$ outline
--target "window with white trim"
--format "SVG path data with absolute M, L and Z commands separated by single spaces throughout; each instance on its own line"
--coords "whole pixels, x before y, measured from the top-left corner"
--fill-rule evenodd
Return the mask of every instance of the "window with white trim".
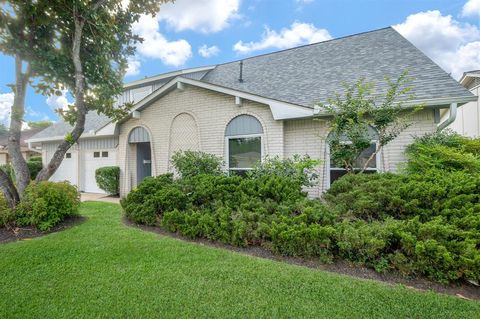
M 250 115 L 241 115 L 236 117 L 228 123 L 225 131 L 226 147 L 226 161 L 229 172 L 234 174 L 243 175 L 246 171 L 250 170 L 262 159 L 263 153 L 263 128 L 258 119 Z
M 361 153 L 355 161 L 354 164 L 354 171 L 358 171 L 362 170 L 365 164 L 372 154 L 374 154 L 377 146 L 377 142 L 378 136 L 374 128 L 369 128 L 369 132 L 371 137 L 371 142 L 370 146 L 363 151 Z M 328 136 L 327 139 L 327 144 L 328 164 L 328 185 L 330 185 L 335 181 L 341 177 L 347 174 L 347 171 L 341 163 L 337 163 L 330 157 L 330 153 L 328 141 Z M 377 173 L 379 165 L 379 161 L 378 154 L 375 154 L 367 167 L 364 173 Z M 346 137 L 343 142 L 347 144 L 351 143 Z

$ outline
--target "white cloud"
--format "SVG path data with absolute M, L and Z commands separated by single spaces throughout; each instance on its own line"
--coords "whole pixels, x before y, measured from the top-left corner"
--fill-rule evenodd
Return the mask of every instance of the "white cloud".
M 159 25 L 158 16 L 155 17 L 144 15 L 140 19 L 133 27 L 133 32 L 140 36 L 145 40 L 137 45 L 138 52 L 145 57 L 160 59 L 163 63 L 168 65 L 179 66 L 183 64 L 191 57 L 192 53 L 190 44 L 186 40 L 168 41 L 159 31 Z
M 444 16 L 438 11 L 433 11 L 421 12 L 408 16 L 405 22 L 394 26 L 395 29 L 421 50 L 434 61 L 448 72 L 451 72 L 454 78 L 459 78 L 463 72 L 473 69 L 480 69 L 480 54 L 478 49 L 480 45 L 480 28 L 466 23 L 461 23 L 453 19 L 450 15 Z
M 218 55 L 218 54 L 220 51 L 220 50 L 216 45 L 209 47 L 205 44 L 199 48 L 198 52 L 202 57 L 207 58 Z
M 240 4 L 240 0 L 176 0 L 175 3 L 169 3 L 161 6 L 158 16 L 159 20 L 165 22 L 176 31 L 191 30 L 205 33 L 221 31 L 228 26 L 231 20 L 239 17 L 238 12 Z
M 139 60 L 132 57 L 128 59 L 128 66 L 126 70 L 126 76 L 131 76 L 136 75 L 140 73 L 140 68 L 141 64 Z
M 68 101 L 67 95 L 68 91 L 69 90 L 61 90 L 62 94 L 59 96 L 56 95 L 48 96 L 46 100 L 47 105 L 49 105 L 53 110 L 60 109 L 65 109 L 67 108 L 69 104 L 73 104 L 73 102 Z
M 315 0 L 296 0 L 294 1 L 301 4 L 306 4 L 311 3 Z
M 234 46 L 234 50 L 240 53 L 244 54 L 269 48 L 284 49 L 294 47 L 300 45 L 313 43 L 328 40 L 332 38 L 328 31 L 325 29 L 318 29 L 312 24 L 295 22 L 288 28 L 283 28 L 279 33 L 266 27 L 263 35 L 261 41 L 257 42 L 251 42 L 245 43 L 241 41 L 237 42 Z
M 480 0 L 470 0 L 466 2 L 462 9 L 462 15 L 465 16 L 480 16 Z
M 1 94 L 0 95 L 0 124 L 8 125 L 10 121 L 10 113 L 14 98 L 14 94 L 12 93 L 3 93 Z

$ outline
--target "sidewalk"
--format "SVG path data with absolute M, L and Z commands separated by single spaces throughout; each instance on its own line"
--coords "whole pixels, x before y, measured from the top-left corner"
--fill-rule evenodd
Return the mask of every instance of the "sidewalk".
M 87 201 L 97 201 L 102 202 L 117 203 L 118 205 L 119 201 L 119 197 L 115 197 L 104 194 L 90 193 L 81 193 L 81 200 L 82 202 Z

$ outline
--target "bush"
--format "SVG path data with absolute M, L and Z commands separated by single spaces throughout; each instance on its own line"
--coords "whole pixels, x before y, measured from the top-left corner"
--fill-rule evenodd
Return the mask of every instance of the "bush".
M 331 208 L 345 221 L 336 225 L 337 233 L 337 247 L 339 256 L 345 259 L 366 264 L 377 269 L 394 268 L 407 275 L 422 275 L 441 282 L 455 281 L 463 278 L 476 281 L 480 281 L 480 235 L 480 175 L 461 171 L 448 172 L 440 170 L 430 170 L 426 173 L 402 175 L 386 174 L 362 174 L 346 176 L 334 183 L 325 197 Z
M 448 130 L 443 132 L 438 132 L 415 138 L 414 143 L 408 146 L 406 151 L 408 162 L 406 169 L 407 173 L 419 173 L 433 169 L 438 169 L 450 171 L 464 170 L 474 173 L 480 172 L 480 139 L 470 139 Z
M 43 167 L 42 161 L 41 157 L 32 157 L 26 162 L 29 169 L 30 175 L 31 180 L 35 180 L 36 177 Z M 0 169 L 4 170 L 10 177 L 14 182 L 15 180 L 15 174 L 13 168 L 11 164 L 5 164 L 0 166 Z
M 198 151 L 178 151 L 173 154 L 172 159 L 172 163 L 177 173 L 183 178 L 187 178 L 203 174 L 218 175 L 222 174 L 222 170 L 223 162 L 221 158 L 212 154 L 210 154 Z
M 385 173 L 373 174 L 348 174 L 335 182 L 321 200 L 310 200 L 302 190 L 309 180 L 306 173 L 312 162 L 309 158 L 280 161 L 277 157 L 266 161 L 244 177 L 223 175 L 214 169 L 210 175 L 204 170 L 192 170 L 190 158 L 181 178 L 174 180 L 171 174 L 146 179 L 121 202 L 128 218 L 139 223 L 158 225 L 191 238 L 204 238 L 238 246 L 262 246 L 278 254 L 320 259 L 326 263 L 338 258 L 373 268 L 379 272 L 394 270 L 409 276 L 424 276 L 444 283 L 467 279 L 480 282 L 480 173 L 475 172 L 476 141 L 453 135 L 433 135 L 427 138 L 418 139 L 410 149 L 420 155 L 408 162 L 405 171 L 400 174 Z
M 27 161 L 27 165 L 29 169 L 30 173 L 31 180 L 35 180 L 38 174 L 42 169 L 43 167 L 42 158 L 38 156 L 36 157 L 32 157 Z
M 2 193 L 0 193 L 0 228 L 2 227 L 6 227 L 12 223 L 15 219 L 13 212 L 8 205 Z
M 109 166 L 105 167 L 98 168 L 95 172 L 95 176 L 98 187 L 106 192 L 111 195 L 119 195 L 120 175 L 120 168 L 117 166 Z
M 185 200 L 185 195 L 178 189 L 178 185 L 174 184 L 173 177 L 171 174 L 166 174 L 155 177 L 147 177 L 134 189 L 126 197 L 121 200 L 121 204 L 128 218 L 134 222 L 148 225 L 152 225 L 156 224 L 159 215 L 168 207 L 169 211 L 178 207 L 183 207 Z
M 71 216 L 77 213 L 80 203 L 80 195 L 76 187 L 67 182 L 53 182 L 46 181 L 38 183 L 32 182 L 27 188 L 21 202 L 17 207 L 15 211 L 16 215 L 16 221 L 19 226 L 35 226 L 42 231 L 48 231 L 54 226 L 63 221 L 66 217 Z
M 298 155 L 294 155 L 293 158 L 280 160 L 278 156 L 272 158 L 268 157 L 258 164 L 252 170 L 248 172 L 248 176 L 252 178 L 256 178 L 264 176 L 269 176 L 273 175 L 290 178 L 297 181 L 304 186 L 311 186 L 315 185 L 318 175 L 314 168 L 320 164 L 320 160 L 314 160 L 306 155 L 302 157 Z

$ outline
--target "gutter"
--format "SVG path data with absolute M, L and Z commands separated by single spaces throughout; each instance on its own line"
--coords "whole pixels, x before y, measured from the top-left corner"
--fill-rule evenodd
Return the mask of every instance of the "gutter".
M 437 132 L 441 132 L 443 130 L 447 127 L 454 122 L 457 116 L 457 103 L 451 103 L 449 109 L 449 118 L 439 125 L 437 129 Z

